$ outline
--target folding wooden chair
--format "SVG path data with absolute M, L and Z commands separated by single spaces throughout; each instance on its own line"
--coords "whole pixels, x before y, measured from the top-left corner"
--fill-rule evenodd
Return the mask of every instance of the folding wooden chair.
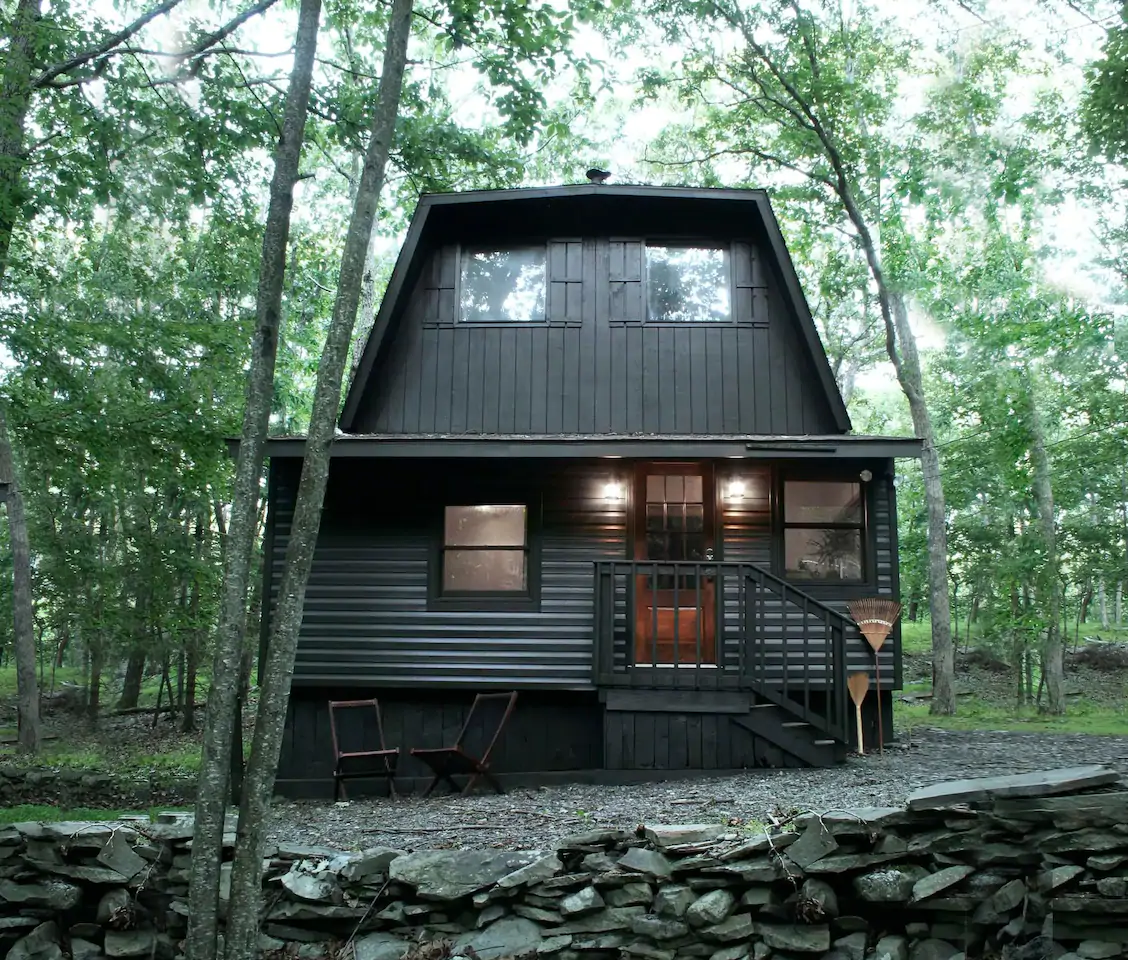
M 428 766 L 435 776 L 422 796 L 428 796 L 440 780 L 446 781 L 452 791 L 458 791 L 458 786 L 453 777 L 457 775 L 469 776 L 460 793 L 468 793 L 480 776 L 491 784 L 498 794 L 505 792 L 489 768 L 490 755 L 515 707 L 518 696 L 517 692 L 477 695 L 454 746 L 439 748 L 414 748 L 409 752 Z M 485 750 L 475 749 L 477 743 L 484 744 Z
M 383 776 L 388 779 L 390 797 L 397 797 L 394 781 L 399 753 L 399 748 L 388 749 L 385 742 L 381 713 L 377 699 L 344 701 L 329 701 L 329 715 L 334 756 L 334 800 L 347 799 L 344 781 L 348 779 L 370 778 Z M 374 711 L 379 750 L 342 750 L 335 711 L 355 708 L 370 708 Z

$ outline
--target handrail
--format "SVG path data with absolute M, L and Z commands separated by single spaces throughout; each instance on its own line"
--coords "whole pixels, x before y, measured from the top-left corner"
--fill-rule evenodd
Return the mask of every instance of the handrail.
M 845 742 L 849 736 L 846 653 L 847 617 L 831 606 L 757 565 L 746 561 L 655 561 L 597 560 L 595 564 L 595 644 L 592 676 L 597 685 L 621 685 L 657 688 L 728 689 L 749 690 L 833 738 Z M 659 605 L 665 615 L 666 634 L 673 628 L 672 645 L 667 636 L 659 656 Z M 801 611 L 799 649 L 792 649 L 794 610 Z M 778 642 L 769 653 L 769 633 L 778 633 Z M 781 610 L 770 612 L 766 600 L 771 597 Z M 734 633 L 734 603 L 740 629 Z

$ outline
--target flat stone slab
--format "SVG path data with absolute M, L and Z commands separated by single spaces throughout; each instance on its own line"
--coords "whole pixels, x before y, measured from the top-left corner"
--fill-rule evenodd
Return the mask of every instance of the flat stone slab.
M 913 810 L 936 809 L 1002 797 L 1035 797 L 1056 795 L 1119 782 L 1120 776 L 1116 771 L 1104 766 L 1095 764 L 1017 775 L 958 780 L 938 784 L 918 790 L 908 798 L 908 809 Z
M 410 854 L 395 858 L 389 865 L 390 879 L 415 887 L 419 896 L 427 899 L 452 900 L 471 895 L 496 883 L 504 877 L 542 857 L 538 852 L 509 853 L 493 851 L 432 851 Z

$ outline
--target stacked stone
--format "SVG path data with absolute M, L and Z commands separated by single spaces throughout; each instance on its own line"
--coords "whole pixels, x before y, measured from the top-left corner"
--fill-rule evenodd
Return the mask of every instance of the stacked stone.
M 264 883 L 262 953 L 311 959 L 355 954 L 356 960 L 400 960 L 419 942 L 447 940 L 446 956 L 485 959 L 534 956 L 548 960 L 945 960 L 998 956 L 1006 960 L 1103 960 L 1128 956 L 1128 790 L 1115 773 L 1099 767 L 949 784 L 916 793 L 905 808 L 832 811 L 754 834 L 719 824 L 640 827 L 637 831 L 602 830 L 562 840 L 553 851 L 400 851 L 384 847 L 347 855 L 323 848 L 284 846 L 270 851 Z M 155 824 L 22 824 L 0 831 L 0 954 L 22 960 L 175 957 L 186 922 L 192 819 L 168 815 Z M 226 903 L 230 864 L 223 865 L 220 902 Z

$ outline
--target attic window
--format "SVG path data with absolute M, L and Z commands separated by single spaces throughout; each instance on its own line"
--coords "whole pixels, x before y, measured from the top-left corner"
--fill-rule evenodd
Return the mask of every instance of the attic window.
M 730 289 L 730 253 L 726 248 L 683 245 L 658 245 L 646 244 L 647 320 L 661 322 L 717 322 L 731 320 Z
M 503 249 L 463 247 L 461 266 L 460 318 L 469 323 L 503 323 L 544 321 L 546 316 L 546 251 L 544 246 L 528 246 Z

